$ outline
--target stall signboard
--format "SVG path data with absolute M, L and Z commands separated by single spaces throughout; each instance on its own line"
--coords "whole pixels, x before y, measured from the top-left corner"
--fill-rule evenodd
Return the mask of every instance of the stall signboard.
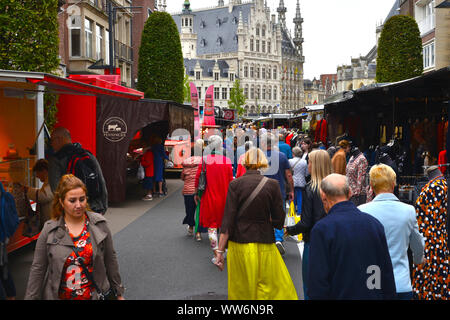
M 223 119 L 229 121 L 235 121 L 236 119 L 236 110 L 230 109 L 224 109 L 223 112 Z

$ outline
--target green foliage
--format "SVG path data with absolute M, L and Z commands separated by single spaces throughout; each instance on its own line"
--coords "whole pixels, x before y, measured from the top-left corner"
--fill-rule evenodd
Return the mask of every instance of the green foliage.
M 180 103 L 184 103 L 184 63 L 183 59 L 180 39 L 177 27 L 171 15 L 165 12 L 156 12 L 151 14 L 146 23 L 142 35 L 141 46 L 139 50 L 138 77 L 138 90 L 145 92 L 145 97 L 151 99 L 171 100 Z
M 419 76 L 423 73 L 422 43 L 419 29 L 417 23 L 412 17 L 401 15 L 397 15 L 392 17 L 385 23 L 379 40 L 378 51 L 376 75 L 376 79 L 378 83 L 391 82 L 395 82 Z
M 58 23 L 57 14 L 58 0 L 0 0 L 0 69 L 25 71 L 44 72 L 53 72 L 59 67 L 58 49 L 59 51 Z
M 184 79 L 183 83 L 184 101 L 185 102 L 191 102 L 190 85 L 189 77 L 186 73 Z
M 233 87 L 230 91 L 230 99 L 228 103 L 229 108 L 237 110 L 239 115 L 243 115 L 245 113 L 245 109 L 241 107 L 246 103 L 246 98 L 244 94 L 244 90 L 240 87 L 240 80 L 236 79 Z
M 57 102 L 59 98 L 59 95 L 57 94 L 46 91 L 44 94 L 44 109 L 45 121 L 48 129 L 51 134 L 52 132 L 54 127 L 57 122 L 57 118 L 56 115 L 58 111 L 57 106 Z

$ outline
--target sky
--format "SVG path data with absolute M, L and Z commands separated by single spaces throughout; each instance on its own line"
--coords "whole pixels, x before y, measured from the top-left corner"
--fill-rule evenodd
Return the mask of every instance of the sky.
M 376 26 L 383 23 L 396 0 L 300 0 L 301 15 L 304 20 L 303 27 L 303 53 L 305 57 L 304 74 L 305 79 L 319 78 L 321 74 L 335 74 L 338 66 L 350 64 L 352 59 L 366 54 L 376 45 Z M 295 16 L 297 0 L 284 0 L 287 11 L 286 18 L 288 28 L 292 31 L 291 35 L 294 36 L 294 25 L 292 21 Z M 217 5 L 218 0 L 190 0 L 192 10 L 210 7 Z M 167 12 L 174 13 L 181 11 L 184 0 L 167 0 Z M 273 13 L 277 14 L 276 9 L 279 4 L 279 0 L 266 0 Z M 228 5 L 228 0 L 224 3 Z

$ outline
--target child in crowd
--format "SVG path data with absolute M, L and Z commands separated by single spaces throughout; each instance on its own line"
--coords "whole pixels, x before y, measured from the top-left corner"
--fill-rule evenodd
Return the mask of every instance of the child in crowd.
M 154 166 L 154 155 L 151 149 L 151 147 L 147 147 L 149 148 L 146 148 L 143 155 L 141 159 L 141 164 L 144 168 L 145 172 L 145 177 L 143 181 L 143 187 L 147 192 L 146 196 L 141 200 L 148 201 L 154 200 L 153 199 L 152 192 L 153 188 Z

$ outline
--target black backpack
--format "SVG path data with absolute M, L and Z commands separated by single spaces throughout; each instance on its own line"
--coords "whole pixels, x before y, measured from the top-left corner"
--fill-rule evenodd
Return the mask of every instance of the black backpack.
M 69 159 L 67 170 L 67 174 L 72 174 L 80 179 L 86 186 L 88 193 L 88 198 L 92 200 L 98 198 L 102 193 L 100 177 L 95 163 L 90 152 L 81 148 L 78 148 Z

